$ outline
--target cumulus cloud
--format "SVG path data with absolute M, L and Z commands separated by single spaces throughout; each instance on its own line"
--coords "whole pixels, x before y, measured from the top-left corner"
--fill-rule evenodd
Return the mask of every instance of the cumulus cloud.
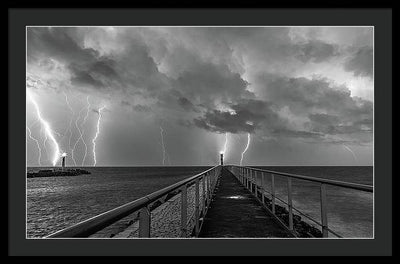
M 238 103 L 229 105 L 231 110 L 229 111 L 214 110 L 206 112 L 202 117 L 194 119 L 194 124 L 199 127 L 208 130 L 215 132 L 223 133 L 227 132 L 232 133 L 241 133 L 246 132 L 253 133 L 259 126 L 261 122 L 265 122 L 276 123 L 279 119 L 276 113 L 272 111 L 268 103 L 258 100 L 250 99 L 248 100 L 243 100 Z
M 308 42 L 303 44 L 299 44 L 299 53 L 296 57 L 300 60 L 304 62 L 312 61 L 316 63 L 322 62 L 327 60 L 334 56 L 338 55 L 338 51 L 336 46 L 328 43 L 323 42 L 319 40 L 312 40 Z
M 344 66 L 345 70 L 348 71 L 352 72 L 356 76 L 365 76 L 372 77 L 373 73 L 373 49 L 370 47 L 366 46 L 359 49 L 350 56 L 346 62 Z
M 46 88 L 61 90 L 65 89 L 114 98 L 122 109 L 132 115 L 132 111 L 178 126 L 213 133 L 252 133 L 263 137 L 305 139 L 317 142 L 339 142 L 343 139 L 347 142 L 372 142 L 373 103 L 365 98 L 359 98 L 354 95 L 354 84 L 359 79 L 369 79 L 372 75 L 373 51 L 370 44 L 370 31 L 362 29 L 357 38 L 357 27 L 350 30 L 314 28 L 309 29 L 281 27 L 229 28 L 219 27 L 179 28 L 135 27 L 129 28 L 94 27 L 27 27 L 27 88 Z M 309 75 L 318 69 L 318 77 Z M 168 135 L 173 135 L 175 131 L 169 131 Z

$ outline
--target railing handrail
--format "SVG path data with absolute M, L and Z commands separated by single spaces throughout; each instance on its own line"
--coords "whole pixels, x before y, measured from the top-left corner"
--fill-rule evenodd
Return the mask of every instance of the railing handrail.
M 260 169 L 252 167 L 245 166 L 229 165 L 227 166 L 240 167 L 241 167 L 254 170 L 256 171 L 270 173 L 277 175 L 278 175 L 309 181 L 327 184 L 335 186 L 353 189 L 368 192 L 373 192 L 373 186 L 369 185 L 355 183 L 326 179 L 309 176 L 294 174 L 275 171 L 269 170 Z
M 323 237 L 328 237 L 330 233 L 338 237 L 342 236 L 329 228 L 328 223 L 327 191 L 325 186 L 330 185 L 353 189 L 373 193 L 373 186 L 347 182 L 333 180 L 314 177 L 281 172 L 250 167 L 245 166 L 229 165 L 233 169 L 239 169 L 239 174 L 235 175 L 243 185 L 265 206 L 265 192 L 271 195 L 271 209 L 267 208 L 288 230 L 295 232 L 293 217 L 293 210 L 295 210 L 304 216 L 311 220 L 322 228 L 321 232 Z M 294 207 L 292 201 L 292 178 L 320 183 L 320 199 L 321 221 L 319 222 L 310 216 L 303 213 Z M 275 176 L 282 176 L 286 177 L 287 183 L 287 202 L 277 196 L 275 192 Z M 279 217 L 275 212 L 275 200 L 278 200 L 287 205 L 288 217 L 288 224 L 282 222 Z M 265 182 L 265 176 L 271 176 L 271 185 L 270 183 L 271 193 L 266 189 Z M 261 185 L 258 184 L 258 172 L 261 172 Z M 258 191 L 259 187 L 261 191 L 261 200 L 258 199 Z
M 194 182 L 198 178 L 200 178 L 207 173 L 217 168 L 222 165 L 218 165 L 204 171 L 159 190 L 140 198 L 95 216 L 80 222 L 64 229 L 58 231 L 47 236 L 45 238 L 63 237 L 67 237 L 84 236 L 87 234 L 91 234 L 97 231 L 102 229 L 107 226 L 140 209 L 147 206 L 152 203 L 156 201 L 162 197 L 178 189 L 187 184 Z

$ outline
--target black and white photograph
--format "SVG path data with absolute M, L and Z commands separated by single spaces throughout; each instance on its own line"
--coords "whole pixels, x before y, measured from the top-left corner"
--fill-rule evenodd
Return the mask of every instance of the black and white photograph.
M 124 26 L 91 26 L 29 25 L 26 31 L 26 239 L 205 239 L 375 239 L 374 150 L 374 54 L 375 26 Z

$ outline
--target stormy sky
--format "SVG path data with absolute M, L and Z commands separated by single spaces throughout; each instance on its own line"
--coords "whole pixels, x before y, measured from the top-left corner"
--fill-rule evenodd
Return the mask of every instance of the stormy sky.
M 373 27 L 27 27 L 27 70 L 26 75 L 27 103 L 27 166 L 51 166 L 55 154 L 67 153 L 67 165 L 85 166 L 216 165 L 226 140 L 225 163 L 233 164 L 254 165 L 373 165 Z M 250 138 L 248 150 L 241 156 Z

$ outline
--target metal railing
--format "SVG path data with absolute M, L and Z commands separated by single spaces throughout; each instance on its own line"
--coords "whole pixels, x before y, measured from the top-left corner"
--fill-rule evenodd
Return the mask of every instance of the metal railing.
M 155 192 L 138 199 L 88 219 L 69 227 L 56 232 L 46 237 L 47 238 L 87 237 L 99 231 L 125 217 L 135 212 L 139 211 L 139 237 L 150 237 L 151 231 L 151 213 L 150 205 L 158 201 L 164 203 L 167 196 L 176 192 L 180 192 L 181 196 L 181 237 L 186 237 L 193 233 L 197 237 L 204 221 L 204 217 L 211 201 L 212 195 L 218 179 L 221 173 L 222 166 L 218 165 L 205 171 L 188 178 Z M 188 230 L 188 213 L 187 188 L 193 185 L 195 186 L 194 213 L 194 230 Z M 200 182 L 202 185 L 202 204 L 200 204 Z
M 266 193 L 271 195 L 271 212 L 279 219 L 276 215 L 276 199 L 288 206 L 288 225 L 284 224 L 294 235 L 293 213 L 293 209 L 322 228 L 322 237 L 328 237 L 328 233 L 331 233 L 337 237 L 342 237 L 334 231 L 328 228 L 327 196 L 326 187 L 327 185 L 334 186 L 372 193 L 373 191 L 373 186 L 361 184 L 319 178 L 294 174 L 280 172 L 249 167 L 231 165 L 226 166 L 245 187 L 251 191 L 254 189 L 254 194 L 258 200 L 258 191 L 261 192 L 261 203 L 265 206 Z M 293 206 L 292 199 L 292 179 L 296 179 L 308 181 L 320 184 L 320 194 L 321 222 L 319 222 L 307 214 L 302 212 Z M 282 176 L 287 178 L 287 202 L 276 196 L 275 175 Z M 265 182 L 265 178 L 266 174 L 270 176 L 271 183 L 270 190 L 267 190 Z M 258 186 L 257 179 L 259 174 L 261 177 L 261 186 Z M 284 223 L 280 219 L 280 223 Z

